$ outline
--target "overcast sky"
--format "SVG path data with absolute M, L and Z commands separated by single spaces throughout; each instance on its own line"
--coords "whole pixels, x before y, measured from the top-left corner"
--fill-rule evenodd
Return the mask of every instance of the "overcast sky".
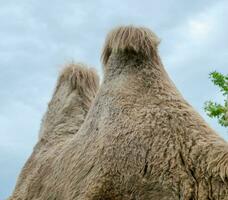
M 228 17 L 228 0 L 193 0 L 189 1 L 177 0 L 162 0 L 158 1 L 152 0 L 129 1 L 117 0 L 113 1 L 103 0 L 83 0 L 79 1 L 73 0 L 64 1 L 56 0 L 0 0 L 0 106 L 0 200 L 5 199 L 12 191 L 15 185 L 16 179 L 23 165 L 30 154 L 37 139 L 41 118 L 46 108 L 54 87 L 59 69 L 65 63 L 73 60 L 83 62 L 95 67 L 102 74 L 100 55 L 106 33 L 116 25 L 133 24 L 145 26 L 152 29 L 162 40 L 160 47 L 160 54 L 170 76 L 184 96 L 198 111 L 212 127 L 216 130 L 227 140 L 228 136 L 227 130 L 217 125 L 217 121 L 209 119 L 202 110 L 204 102 L 211 99 L 221 102 L 222 98 L 218 90 L 208 79 L 209 72 L 216 70 L 228 74 L 228 27 L 227 23 Z

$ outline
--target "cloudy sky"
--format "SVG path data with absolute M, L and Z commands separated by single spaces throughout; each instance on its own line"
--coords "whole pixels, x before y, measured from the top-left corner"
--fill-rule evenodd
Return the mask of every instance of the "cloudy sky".
M 162 0 L 158 1 L 152 0 L 142 0 L 138 1 L 130 0 L 124 1 L 120 0 L 110 1 L 105 0 L 83 1 L 67 0 L 69 1 L 51 0 L 47 1 L 43 0 L 0 0 L 0 106 L 0 199 L 5 199 L 11 192 L 15 184 L 18 175 L 24 163 L 30 154 L 37 139 L 41 118 L 47 107 L 47 103 L 51 96 L 59 69 L 65 63 L 73 60 L 83 62 L 95 67 L 102 74 L 100 59 L 100 54 L 106 33 L 115 25 L 134 24 L 148 27 L 155 31 L 162 40 L 160 47 L 160 53 L 167 70 L 175 83 L 184 96 L 201 114 L 209 124 L 221 134 L 227 141 L 228 137 L 227 130 L 217 125 L 217 121 L 207 118 L 203 110 L 204 101 L 212 99 L 221 102 L 222 98 L 218 90 L 208 79 L 208 73 L 215 70 L 228 74 L 228 28 L 227 24 L 228 14 L 228 0 L 194 0 L 190 1 L 174 0 Z

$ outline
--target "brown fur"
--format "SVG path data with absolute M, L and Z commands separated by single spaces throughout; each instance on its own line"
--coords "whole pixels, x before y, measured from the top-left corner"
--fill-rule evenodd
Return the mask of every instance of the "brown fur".
M 103 64 L 106 65 L 108 59 L 111 54 L 118 51 L 133 50 L 137 53 L 141 53 L 145 56 L 149 57 L 153 56 L 153 52 L 157 47 L 160 42 L 160 41 L 156 35 L 148 29 L 143 27 L 135 29 L 132 25 L 127 27 L 119 27 L 112 30 L 108 35 L 106 39 L 102 55 Z
M 99 86 L 99 79 L 96 73 L 93 69 L 89 69 L 84 65 L 71 63 L 64 67 L 58 79 L 54 93 L 48 107 L 48 109 L 43 119 L 39 136 L 39 140 L 34 149 L 32 154 L 26 163 L 18 179 L 16 187 L 11 199 L 29 199 L 28 193 L 32 193 L 31 185 L 33 184 L 34 177 L 39 177 L 42 170 L 46 170 L 45 174 L 50 170 L 51 164 L 61 150 L 64 145 L 63 144 L 72 137 L 79 129 L 85 118 L 92 101 L 94 98 Z M 37 183 L 38 189 L 42 186 Z
M 99 79 L 94 69 L 89 69 L 83 64 L 77 64 L 71 63 L 64 67 L 59 76 L 53 96 L 48 106 L 48 110 L 43 119 L 40 132 L 39 137 L 45 140 L 46 134 L 50 141 L 51 134 L 54 136 L 51 141 L 57 142 L 56 140 L 57 134 L 60 139 L 68 136 L 67 135 L 75 133 L 75 128 L 78 127 L 77 131 L 84 120 L 85 116 L 88 111 L 92 101 L 99 87 Z M 61 130 L 63 133 L 62 135 Z
M 147 29 L 147 34 L 141 34 L 145 29 L 130 26 L 119 28 L 109 34 L 104 48 L 103 57 L 105 76 L 96 98 L 81 128 L 65 145 L 53 163 L 49 172 L 41 171 L 42 183 L 39 177 L 35 177 L 29 194 L 26 199 L 33 200 L 134 200 L 175 200 L 180 199 L 187 200 L 228 199 L 228 181 L 227 177 L 228 147 L 227 143 L 217 135 L 199 115 L 183 98 L 167 75 L 158 54 L 157 47 L 157 40 L 147 38 L 155 38 L 154 34 Z

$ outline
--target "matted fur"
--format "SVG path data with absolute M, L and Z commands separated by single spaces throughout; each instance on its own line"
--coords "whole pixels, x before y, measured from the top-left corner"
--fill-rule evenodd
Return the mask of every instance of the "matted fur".
M 131 50 L 135 51 L 137 53 L 141 53 L 145 56 L 150 57 L 152 56 L 154 51 L 156 51 L 157 47 L 160 42 L 160 41 L 156 35 L 149 29 L 144 27 L 124 26 L 122 27 L 118 27 L 109 32 L 104 45 L 102 56 L 102 61 L 105 66 L 108 60 L 108 59 L 112 52 L 116 53 L 116 52 L 120 51 Z
M 12 196 L 10 199 L 19 200 L 31 199 L 28 196 L 30 195 L 34 197 L 32 193 L 35 177 L 39 177 L 41 179 L 36 182 L 35 186 L 38 190 L 41 186 L 42 177 L 40 175 L 43 170 L 44 174 L 48 173 L 52 166 L 52 162 L 61 151 L 64 146 L 64 143 L 71 139 L 77 132 L 85 118 L 99 87 L 99 78 L 94 69 L 89 69 L 85 64 L 76 64 L 72 63 L 65 65 L 59 76 L 54 93 L 50 102 L 47 110 L 42 121 L 38 142 L 35 147 L 33 152 L 23 168 L 18 179 L 16 187 Z

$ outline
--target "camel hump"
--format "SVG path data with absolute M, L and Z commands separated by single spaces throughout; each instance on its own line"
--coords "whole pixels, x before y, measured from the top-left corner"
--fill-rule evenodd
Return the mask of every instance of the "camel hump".
M 78 90 L 81 94 L 84 93 L 91 92 L 95 94 L 97 91 L 99 87 L 99 77 L 96 72 L 96 70 L 92 68 L 88 68 L 85 64 L 77 63 L 71 63 L 64 66 L 64 67 L 61 71 L 59 77 L 57 85 L 57 87 L 63 83 L 64 82 L 68 82 L 72 90 Z
M 70 63 L 65 65 L 61 71 L 59 75 L 55 90 L 50 101 L 46 112 L 42 120 L 39 138 L 50 138 L 56 142 L 57 141 L 56 137 L 62 135 L 66 136 L 71 132 L 76 133 L 79 128 L 83 122 L 87 113 L 96 94 L 99 87 L 99 77 L 94 69 L 90 68 L 83 64 Z
M 109 34 L 107 35 L 105 43 L 103 48 L 102 59 L 103 64 L 106 65 L 106 64 L 111 53 L 115 52 L 128 50 L 129 51 L 134 51 L 134 52 L 143 54 L 145 56 L 150 57 L 157 48 L 160 42 L 160 39 L 149 29 L 144 27 L 126 26 L 122 26 L 116 28 L 109 32 Z

